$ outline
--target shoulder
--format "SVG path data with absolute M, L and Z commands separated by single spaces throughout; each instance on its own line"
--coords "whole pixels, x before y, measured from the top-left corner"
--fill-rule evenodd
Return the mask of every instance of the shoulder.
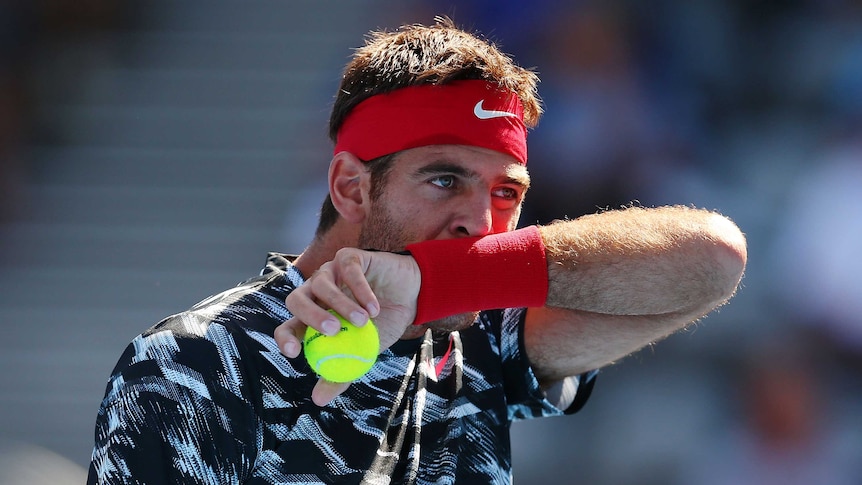
M 277 351 L 277 347 L 272 338 L 272 331 L 288 316 L 281 293 L 285 290 L 275 274 L 257 278 L 205 299 L 186 311 L 169 316 L 131 340 L 112 373 L 112 380 L 116 388 L 136 382 L 153 382 L 166 379 L 189 389 L 200 391 L 203 386 L 212 391 L 220 386 L 231 388 L 234 393 L 240 392 L 238 387 L 251 382 L 243 375 L 259 372 L 266 352 Z

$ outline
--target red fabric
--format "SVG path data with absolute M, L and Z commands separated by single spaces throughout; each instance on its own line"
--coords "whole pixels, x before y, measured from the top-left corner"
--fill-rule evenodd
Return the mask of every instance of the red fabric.
M 388 93 L 373 96 L 361 102 L 350 111 L 339 130 L 334 153 L 347 151 L 366 161 L 403 150 L 429 145 L 444 144 L 468 145 L 486 148 L 512 155 L 521 165 L 527 162 L 526 129 L 523 120 L 523 107 L 518 96 L 513 92 L 499 88 L 496 84 L 479 80 L 467 80 L 438 85 L 426 84 L 401 88 Z
M 532 226 L 515 231 L 482 237 L 426 241 L 408 245 L 407 249 L 418 263 L 422 279 L 417 305 L 416 325 L 461 313 L 501 308 L 545 306 L 548 290 L 548 274 L 544 246 L 537 226 Z

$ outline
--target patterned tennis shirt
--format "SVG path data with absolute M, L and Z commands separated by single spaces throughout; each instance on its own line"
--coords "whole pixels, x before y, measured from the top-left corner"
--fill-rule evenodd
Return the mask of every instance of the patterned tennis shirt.
M 302 355 L 292 360 L 281 354 L 273 337 L 274 329 L 291 316 L 284 304 L 285 297 L 305 280 L 286 255 L 272 254 L 260 276 L 203 301 L 187 311 L 167 318 L 131 341 L 111 374 L 97 417 L 94 448 L 89 473 L 89 484 L 280 484 L 356 483 L 383 484 L 510 483 L 512 479 L 509 428 L 513 420 L 573 413 L 581 407 L 591 391 L 595 373 L 569 378 L 566 385 L 576 391 L 563 410 L 551 403 L 540 388 L 524 353 L 522 333 L 524 308 L 483 312 L 470 329 L 447 333 L 426 332 L 423 338 L 399 341 L 381 355 L 372 370 L 324 408 L 309 400 L 317 378 Z

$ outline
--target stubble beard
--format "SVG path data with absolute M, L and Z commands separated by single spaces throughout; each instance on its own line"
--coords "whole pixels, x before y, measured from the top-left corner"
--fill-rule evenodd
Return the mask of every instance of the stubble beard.
M 403 251 L 408 242 L 418 239 L 404 227 L 403 223 L 392 217 L 388 209 L 378 202 L 374 201 L 370 217 L 361 227 L 357 246 L 362 249 L 370 249 L 393 252 Z M 415 338 L 424 334 L 425 330 L 429 328 L 436 332 L 448 332 L 466 329 L 472 326 L 480 312 L 470 312 L 450 316 L 420 325 L 408 327 L 402 338 Z
M 386 208 L 376 201 L 372 206 L 371 215 L 361 227 L 358 239 L 358 247 L 361 249 L 369 249 L 392 252 L 403 251 L 407 241 L 411 240 L 410 235 L 402 223 L 394 219 Z

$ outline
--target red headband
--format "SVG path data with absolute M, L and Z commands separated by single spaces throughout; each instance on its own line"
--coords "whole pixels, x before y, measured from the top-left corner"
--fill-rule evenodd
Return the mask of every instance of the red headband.
M 509 154 L 523 164 L 527 161 L 526 127 L 523 121 L 523 107 L 517 95 L 490 82 L 479 80 L 467 80 L 438 85 L 425 84 L 401 88 L 388 93 L 373 96 L 361 102 L 350 111 L 339 130 L 334 153 L 347 151 L 366 161 L 403 150 L 427 145 L 450 144 L 477 146 Z

